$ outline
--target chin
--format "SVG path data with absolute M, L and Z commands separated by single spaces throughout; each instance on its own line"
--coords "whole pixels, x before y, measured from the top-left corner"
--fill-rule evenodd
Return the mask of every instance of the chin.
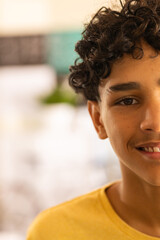
M 145 182 L 151 186 L 158 187 L 160 187 L 160 174 L 159 176 L 155 177 L 157 176 L 148 176 L 145 178 L 144 179 Z

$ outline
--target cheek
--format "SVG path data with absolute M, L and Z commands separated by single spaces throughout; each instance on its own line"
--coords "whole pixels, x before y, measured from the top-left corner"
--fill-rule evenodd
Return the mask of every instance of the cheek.
M 133 123 L 126 117 L 122 115 L 118 115 L 118 116 L 114 114 L 114 118 L 113 115 L 109 114 L 108 113 L 108 117 L 106 121 L 106 126 L 105 126 L 107 133 L 108 137 L 113 148 L 115 152 L 118 156 L 124 154 L 128 148 L 129 143 L 132 139 L 135 134 L 135 129 Z

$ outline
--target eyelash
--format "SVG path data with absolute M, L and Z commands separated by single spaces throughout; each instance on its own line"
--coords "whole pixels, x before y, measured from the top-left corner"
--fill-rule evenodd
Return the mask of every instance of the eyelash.
M 127 97 L 123 98 L 119 100 L 114 104 L 116 105 L 127 106 L 134 105 L 138 103 L 138 100 L 132 97 Z M 132 100 L 132 103 L 130 104 L 120 104 L 123 102 L 124 103 L 125 100 Z M 133 103 L 133 101 L 136 101 L 136 103 Z

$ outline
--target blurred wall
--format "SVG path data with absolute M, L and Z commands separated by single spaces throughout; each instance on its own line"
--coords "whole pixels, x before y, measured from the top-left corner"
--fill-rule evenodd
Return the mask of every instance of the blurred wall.
M 91 14 L 95 13 L 102 5 L 105 6 L 118 1 L 116 0 L 112 1 L 100 0 L 83 0 L 79 1 L 71 0 L 64 0 L 60 1 L 54 0 L 0 0 L 0 35 L 21 35 L 41 33 L 46 33 L 54 30 L 75 29 L 83 27 L 83 23 L 90 19 Z
M 50 206 L 52 206 L 94 189 L 108 182 L 120 177 L 119 165 L 108 141 L 100 141 L 97 136 L 90 119 L 86 106 L 75 107 L 65 104 L 42 104 L 40 100 L 43 96 L 49 95 L 56 87 L 58 76 L 58 71 L 54 59 L 62 63 L 59 58 L 61 54 L 68 66 L 70 64 L 64 59 L 68 59 L 71 53 L 64 52 L 69 50 L 69 44 L 64 37 L 64 34 L 80 33 L 84 23 L 88 21 L 93 14 L 103 5 L 115 4 L 117 0 L 110 1 L 104 0 L 81 0 L 77 1 L 73 0 L 62 1 L 54 0 L 0 0 L 0 121 L 0 140 L 1 144 L 0 153 L 1 174 L 0 175 L 0 209 L 1 213 L 0 220 L 0 240 L 18 240 L 24 239 L 24 235 L 27 228 L 37 213 Z M 58 41 L 58 45 L 54 45 L 60 34 L 62 42 Z M 52 36 L 54 41 L 46 41 L 47 36 Z M 46 42 L 48 51 L 51 55 L 50 62 L 46 48 Z M 57 54 L 55 58 L 52 54 L 56 52 L 57 47 Z M 67 44 L 64 47 L 62 43 Z M 73 34 L 71 38 L 73 41 Z

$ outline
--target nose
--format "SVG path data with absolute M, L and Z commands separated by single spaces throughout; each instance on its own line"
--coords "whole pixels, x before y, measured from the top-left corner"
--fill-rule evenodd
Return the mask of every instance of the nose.
M 142 112 L 142 117 L 143 115 L 140 125 L 141 130 L 147 133 L 154 132 L 160 133 L 160 101 L 158 102 L 153 104 L 152 102 L 152 104 L 148 104 L 145 108 L 144 112 Z

